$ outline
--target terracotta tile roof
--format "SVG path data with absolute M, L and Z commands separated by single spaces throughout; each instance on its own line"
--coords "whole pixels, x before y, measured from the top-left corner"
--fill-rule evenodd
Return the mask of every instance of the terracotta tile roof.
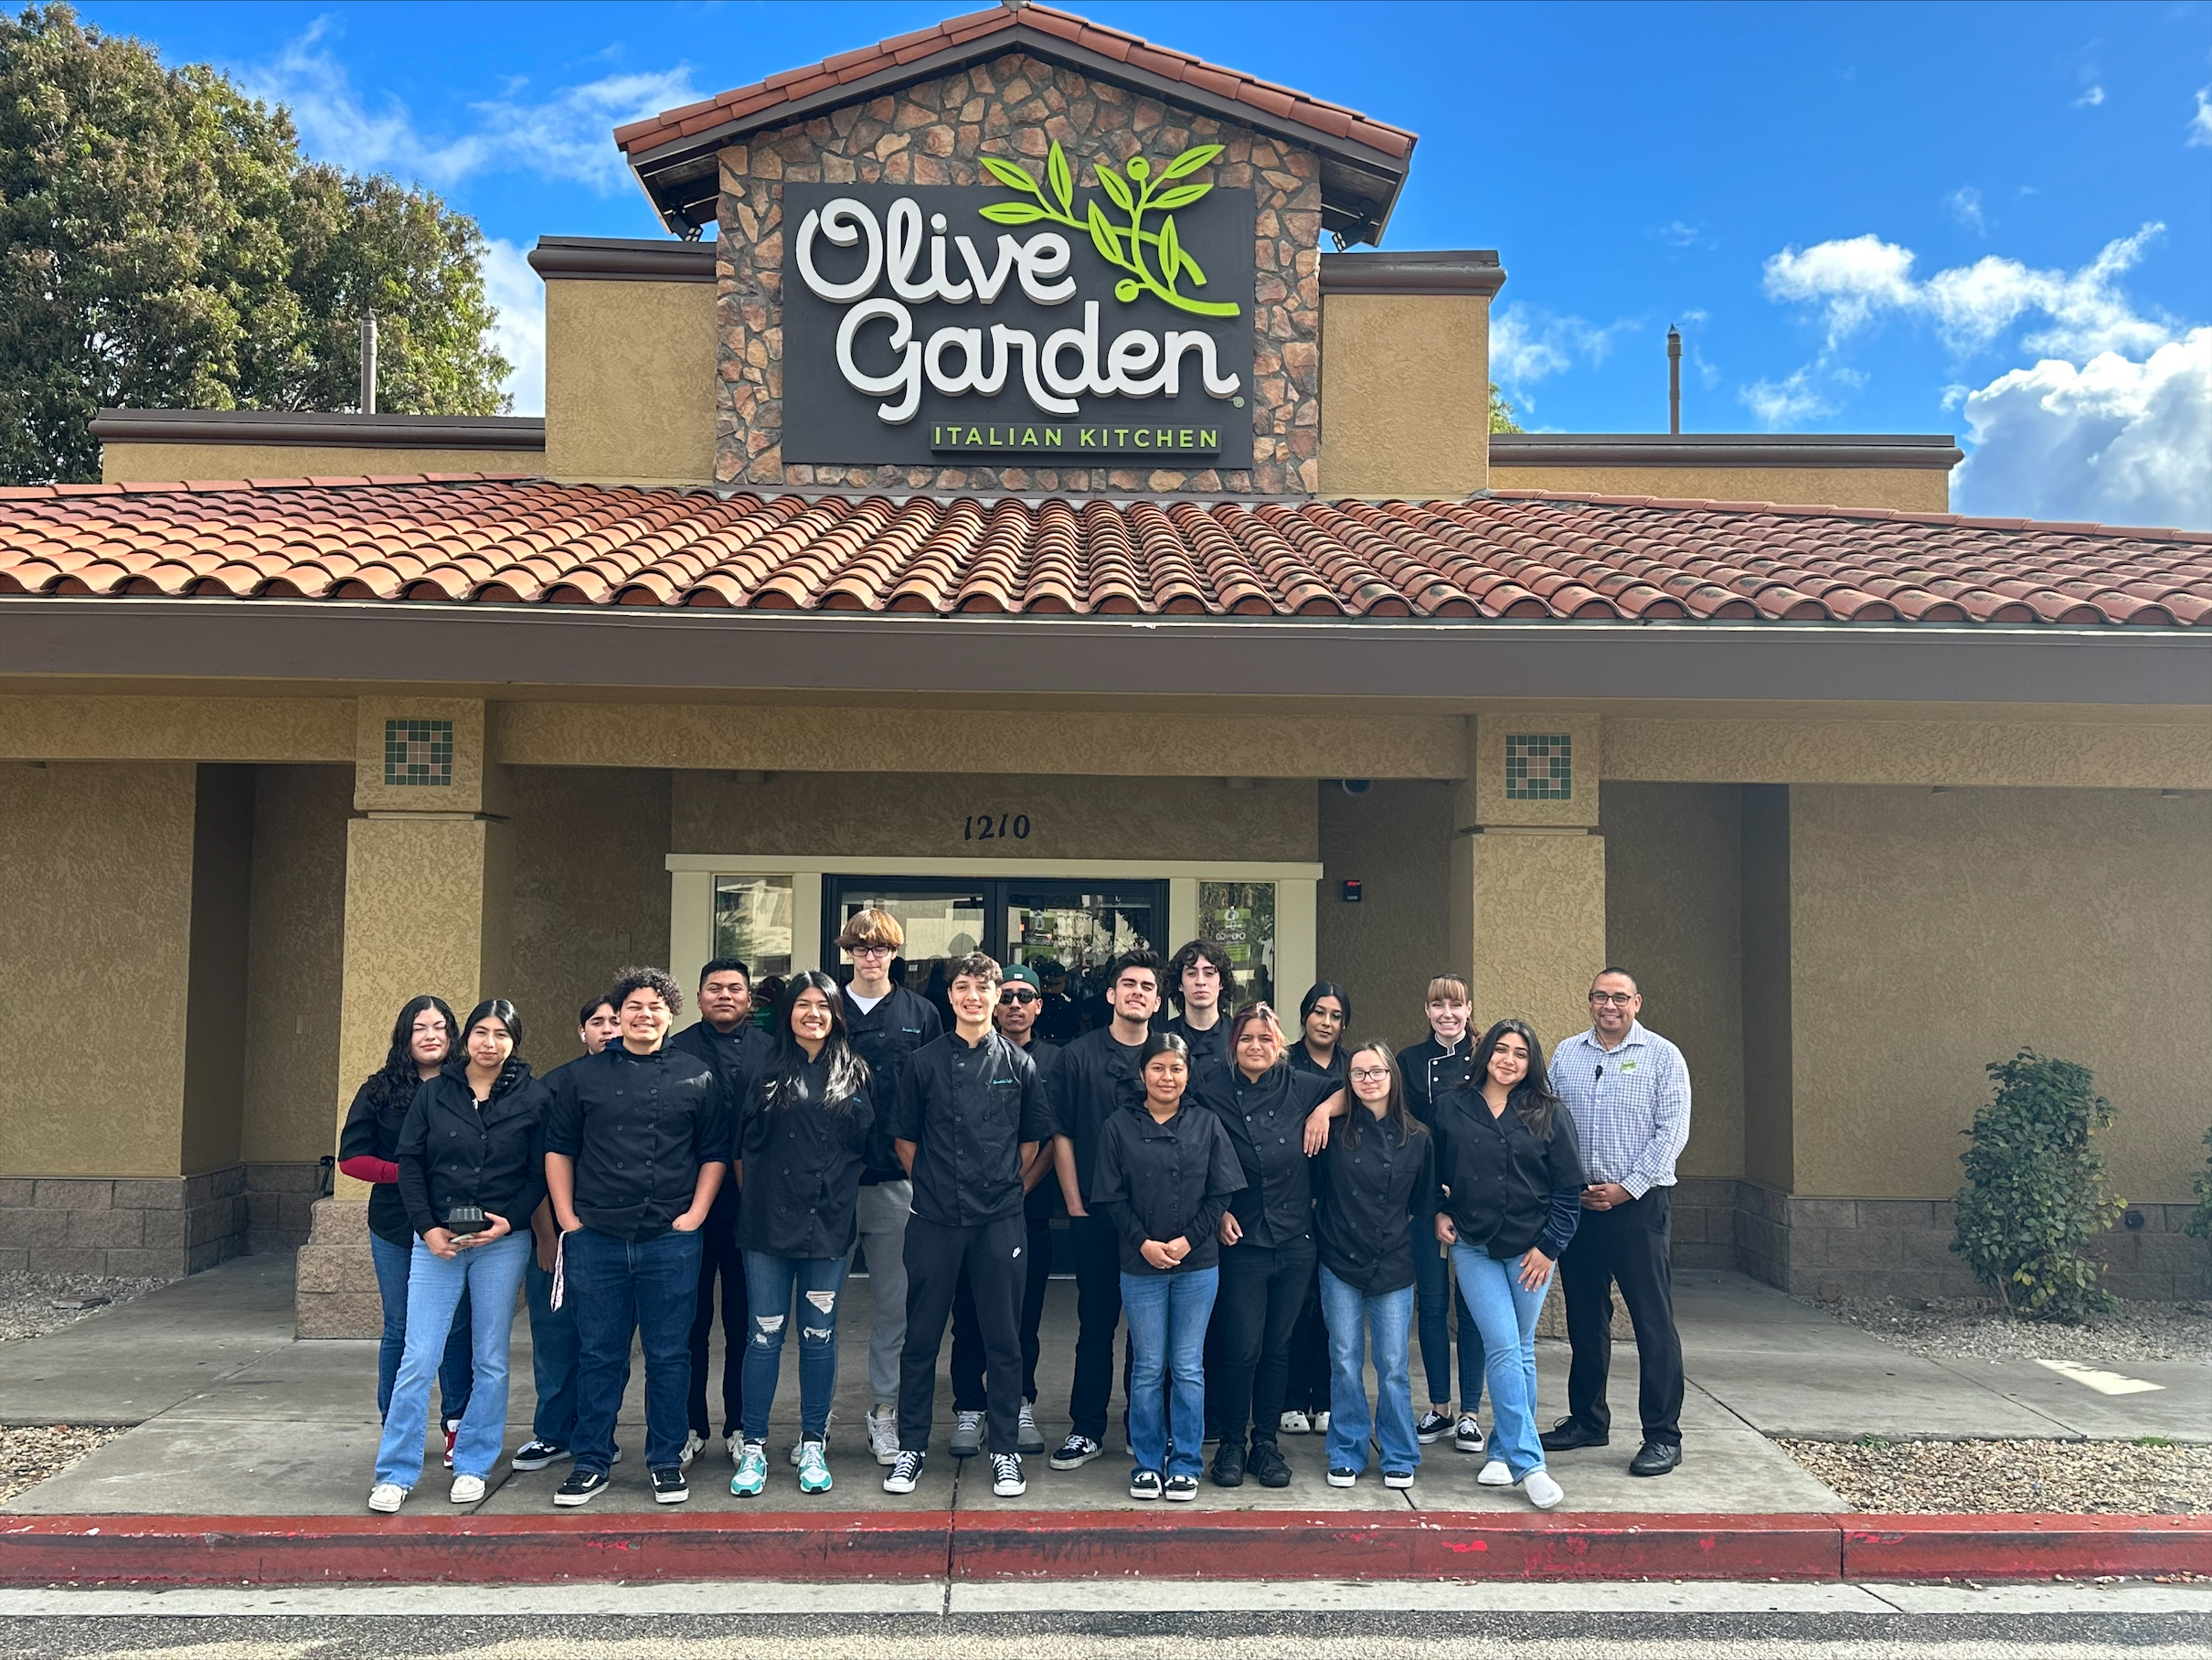
M 612 487 L 467 474 L 0 489 L 0 596 L 155 594 L 408 601 L 868 611 L 1805 622 L 2206 625 L 2212 617 L 2212 534 L 1881 511 L 1512 491 L 1461 501 L 1409 502 L 716 495 L 713 491 Z
M 875 76 L 981 38 L 1024 26 L 1136 69 L 1248 106 L 1260 113 L 1358 144 L 1401 161 L 1410 155 L 1416 135 L 1338 105 L 1229 69 L 1051 7 L 1031 4 L 1016 9 L 1000 6 L 948 19 L 937 26 L 837 55 L 814 65 L 779 72 L 760 82 L 618 127 L 612 136 L 625 154 L 636 156 L 730 122 L 768 124 L 778 107 Z

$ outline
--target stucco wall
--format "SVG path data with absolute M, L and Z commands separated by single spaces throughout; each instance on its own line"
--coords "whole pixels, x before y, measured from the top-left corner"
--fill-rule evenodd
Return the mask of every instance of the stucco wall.
M 1441 899 L 1450 887 L 1452 785 L 1417 781 L 1377 781 L 1365 796 L 1349 796 L 1332 780 L 1318 785 L 1321 857 L 1325 873 L 1317 894 L 1317 974 L 1345 985 L 1355 1003 L 1350 1038 L 1379 1035 L 1399 1048 L 1429 1035 L 1421 1006 L 1428 980 L 1452 964 L 1449 956 L 1449 919 Z M 1359 904 L 1343 903 L 1340 885 L 1346 878 L 1361 879 L 1363 897 Z M 1293 1009 L 1304 986 L 1281 986 L 1282 1000 Z
M 515 768 L 508 772 L 514 840 L 507 991 L 526 1022 L 525 1053 L 540 1073 L 580 1053 L 572 1017 L 582 998 L 607 988 L 617 969 L 635 963 L 665 965 L 668 960 L 670 886 L 663 860 L 669 849 L 670 775 L 657 771 Z
M 338 476 L 348 477 L 444 473 L 545 474 L 546 452 L 537 449 L 508 451 L 290 445 L 111 443 L 102 445 L 102 481 L 110 483 Z
M 763 132 L 721 153 L 719 354 L 716 477 L 725 483 L 1100 491 L 1311 493 L 1316 486 L 1318 441 L 1320 170 L 1313 152 L 1011 52 L 942 78 L 792 126 Z M 1250 410 L 1256 432 L 1251 470 L 1106 468 L 786 466 L 782 458 L 782 337 L 780 290 L 785 242 L 782 202 L 784 181 L 949 185 L 987 183 L 977 158 L 990 154 L 1036 166 L 1055 139 L 1062 144 L 1080 189 L 1097 189 L 1094 161 L 1170 157 L 1197 143 L 1222 143 L 1226 151 L 1203 176 L 1220 186 L 1254 189 L 1258 199 L 1256 293 L 1250 300 L 1257 339 Z
M 2212 1104 L 2190 1010 L 2212 974 L 2212 799 L 2131 793 L 1799 787 L 1790 793 L 1796 1192 L 1806 1195 L 1948 1198 L 1959 1186 L 1959 1135 L 1990 1091 L 1982 1068 L 2026 1046 L 2089 1066 L 2120 1114 L 2106 1141 L 2116 1191 L 2140 1203 L 2185 1202 Z
M 1877 508 L 1941 513 L 1949 511 L 1949 474 L 1938 469 L 1873 468 L 1705 467 L 1625 467 L 1494 465 L 1488 471 L 1492 489 L 1545 490 L 1574 494 L 1613 495 Z
M 715 286 L 711 283 L 556 279 L 545 283 L 547 442 L 541 468 L 557 479 L 643 484 L 709 482 L 713 479 L 716 371 Z
M 1488 463 L 1488 296 L 1333 293 L 1324 303 L 1323 403 L 1324 432 L 1318 488 L 1329 495 L 1464 496 L 1492 483 Z
M 1601 807 L 1605 846 L 1606 956 L 1636 974 L 1644 998 L 1642 1021 L 1682 1048 L 1694 1086 L 1691 1138 L 1676 1168 L 1682 1176 L 1735 1177 L 1742 1174 L 1744 1095 L 1741 977 L 1739 792 L 1731 785 L 1608 784 L 1603 787 Z
M 1780 785 L 1751 785 L 1741 789 L 1741 1012 L 1744 1048 L 1744 1151 L 1746 1176 L 1784 1194 L 1795 1185 L 1792 1003 L 1791 790 Z
M 184 1175 L 198 1175 L 239 1163 L 243 1119 L 248 964 L 253 845 L 254 769 L 213 763 L 197 769 L 181 1158 Z
M 673 852 L 778 855 L 805 853 L 885 857 L 961 857 L 1312 860 L 1317 857 L 1316 790 L 1312 782 L 1264 780 L 1247 789 L 1228 789 L 1217 779 L 1113 780 L 1068 776 L 773 773 L 763 783 L 739 783 L 722 773 L 680 771 L 674 775 Z M 1026 840 L 963 841 L 966 818 L 985 814 L 1028 815 L 1033 829 Z
M 353 781 L 350 766 L 263 766 L 256 768 L 250 964 L 244 1066 L 244 1108 L 240 1155 L 250 1163 L 312 1161 L 334 1150 L 330 1104 L 336 1091 L 345 910 L 346 839 Z
M 19 1059 L 0 1118 L 0 1170 L 12 1175 L 179 1176 L 197 770 L 189 764 L 0 766 L 0 1048 Z M 126 1039 L 97 1046 L 98 1065 L 42 1065 L 26 1071 L 27 1058 L 54 1054 L 52 1023 L 58 1009 L 73 1019 L 118 1021 Z

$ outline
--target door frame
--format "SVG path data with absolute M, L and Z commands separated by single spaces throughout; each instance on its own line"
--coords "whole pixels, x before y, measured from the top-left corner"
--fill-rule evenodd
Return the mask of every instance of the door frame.
M 1306 986 L 1316 978 L 1318 889 L 1324 872 L 1320 862 L 1246 860 L 1156 861 L 1125 859 L 924 858 L 854 856 L 672 853 L 664 859 L 671 882 L 671 971 L 681 986 L 691 987 L 711 954 L 714 881 L 718 876 L 779 877 L 791 880 L 792 895 L 792 969 L 822 967 L 824 877 L 850 872 L 888 878 L 1081 880 L 1089 878 L 1166 881 L 1169 952 L 1196 932 L 1199 882 L 1272 882 L 1276 888 L 1276 982 L 1279 988 Z
M 1008 960 L 1007 941 L 1002 937 L 1006 925 L 1008 890 L 1020 885 L 1050 883 L 1079 886 L 1085 882 L 1154 890 L 1162 932 L 1171 932 L 1174 921 L 1167 878 L 1135 878 L 1066 877 L 1054 873 L 953 877 L 887 876 L 872 867 L 861 866 L 856 868 L 824 872 L 817 961 L 828 964 L 839 954 L 835 952 L 835 914 L 828 891 L 833 886 L 865 881 L 890 885 L 909 884 L 921 889 L 941 885 L 946 891 L 980 890 L 984 899 L 984 924 L 978 948 L 1003 963 Z M 843 978 L 838 966 L 829 969 L 834 977 Z M 1163 956 L 1177 948 L 1170 943 L 1162 950 Z

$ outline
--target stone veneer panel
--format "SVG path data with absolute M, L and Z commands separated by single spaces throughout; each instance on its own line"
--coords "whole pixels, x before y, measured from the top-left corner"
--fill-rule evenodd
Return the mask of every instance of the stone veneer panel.
M 295 1324 L 299 1338 L 378 1337 L 382 1329 L 382 1309 L 371 1250 L 366 1203 L 325 1198 L 314 1203 L 311 1237 L 297 1253 L 295 1279 Z
M 186 1178 L 0 1178 L 0 1271 L 141 1277 L 182 1277 L 249 1250 L 248 1167 L 240 1165 Z
M 997 489 L 1074 494 L 1110 491 L 1312 495 L 1318 478 L 1321 188 L 1313 153 L 1237 124 L 1205 117 L 1016 52 L 948 76 L 781 129 L 763 132 L 721 153 L 716 480 L 726 485 L 841 486 L 877 489 Z M 782 182 L 944 185 L 989 183 L 976 158 L 987 154 L 1035 166 L 1055 139 L 1064 147 L 1081 188 L 1097 188 L 1094 161 L 1170 156 L 1196 143 L 1222 143 L 1226 152 L 1200 176 L 1223 187 L 1252 187 L 1258 199 L 1253 466 L 1251 470 L 784 465 L 781 452 L 783 371 L 781 285 L 784 249 Z

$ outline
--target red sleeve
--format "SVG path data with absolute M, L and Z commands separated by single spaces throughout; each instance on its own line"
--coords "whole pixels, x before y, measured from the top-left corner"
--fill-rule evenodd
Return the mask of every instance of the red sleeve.
M 371 1184 L 392 1184 L 398 1182 L 399 1171 L 396 1162 L 367 1155 L 359 1155 L 343 1161 L 338 1167 L 345 1175 Z

